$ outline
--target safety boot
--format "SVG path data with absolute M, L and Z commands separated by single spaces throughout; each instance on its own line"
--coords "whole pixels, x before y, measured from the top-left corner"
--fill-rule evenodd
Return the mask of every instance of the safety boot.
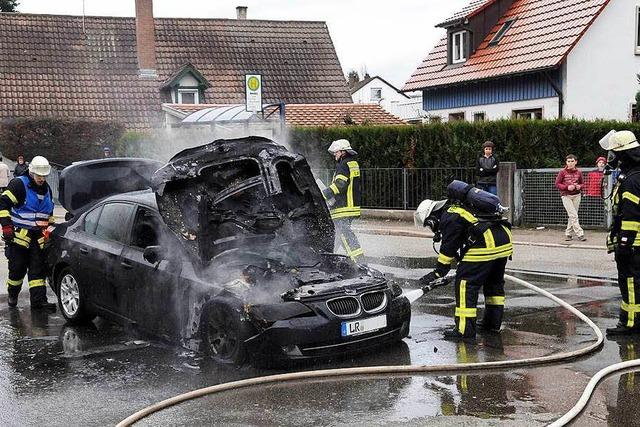
M 34 310 L 39 310 L 51 312 L 56 312 L 56 304 L 45 301 L 41 302 L 39 302 L 31 303 L 31 309 Z
M 16 307 L 18 302 L 18 298 L 16 294 L 16 296 L 13 296 L 9 294 L 8 299 L 8 306 L 14 308 L 12 307 Z
M 629 328 L 619 323 L 615 327 L 609 328 L 606 329 L 606 335 L 609 336 L 618 336 L 629 335 L 640 334 L 640 328 Z
M 496 327 L 490 324 L 492 323 L 489 322 L 485 323 L 485 321 L 477 321 L 476 324 L 476 328 L 478 332 L 496 333 L 500 333 L 500 327 Z

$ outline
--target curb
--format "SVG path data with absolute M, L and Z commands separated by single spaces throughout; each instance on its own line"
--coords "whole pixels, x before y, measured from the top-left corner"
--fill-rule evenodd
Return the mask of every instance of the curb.
M 385 235 L 405 237 L 424 238 L 433 238 L 433 233 L 402 229 L 384 228 L 366 228 L 354 227 L 354 231 L 362 234 L 381 235 Z M 513 240 L 514 245 L 540 247 L 550 247 L 576 249 L 591 250 L 606 250 L 606 248 L 602 246 L 577 244 L 550 243 L 523 241 L 517 241 Z

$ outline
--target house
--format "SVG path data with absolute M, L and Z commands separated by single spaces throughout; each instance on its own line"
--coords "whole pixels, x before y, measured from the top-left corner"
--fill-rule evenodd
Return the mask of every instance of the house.
M 424 108 L 433 120 L 457 120 L 478 121 L 505 118 L 544 119 L 564 118 L 629 120 L 633 117 L 635 92 L 639 89 L 636 75 L 640 70 L 640 0 L 474 0 L 463 10 L 437 25 L 447 32 L 403 87 L 403 91 L 422 90 Z
M 351 97 L 335 50 L 326 23 L 309 21 L 275 21 L 247 19 L 247 7 L 238 7 L 237 19 L 211 19 L 153 18 L 153 0 L 136 0 L 136 18 L 64 16 L 11 13 L 0 14 L 0 119 L 14 117 L 65 117 L 117 121 L 130 130 L 144 131 L 164 125 L 163 103 L 196 104 L 224 104 L 245 103 L 245 74 L 261 73 L 264 87 L 263 98 L 264 103 L 351 103 Z
M 422 122 L 423 115 L 421 93 L 416 91 L 407 95 L 379 76 L 370 76 L 366 73 L 363 80 L 354 83 L 350 90 L 352 99 L 354 103 L 359 104 L 373 103 L 377 104 L 390 113 L 408 122 Z

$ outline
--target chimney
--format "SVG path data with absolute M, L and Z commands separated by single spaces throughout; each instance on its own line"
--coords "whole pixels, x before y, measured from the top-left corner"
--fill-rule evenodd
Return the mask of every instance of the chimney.
M 246 20 L 247 18 L 247 11 L 248 7 L 246 6 L 238 6 L 236 7 L 237 15 L 237 19 L 240 20 Z
M 139 69 L 139 76 L 142 78 L 157 78 L 156 50 L 155 45 L 155 25 L 153 15 L 153 0 L 135 0 L 136 12 L 136 28 L 137 54 Z

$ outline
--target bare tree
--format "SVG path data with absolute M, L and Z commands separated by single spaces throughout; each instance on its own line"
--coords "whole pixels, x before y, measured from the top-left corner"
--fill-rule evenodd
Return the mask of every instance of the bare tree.
M 17 12 L 17 7 L 19 3 L 18 0 L 0 0 L 0 12 Z

